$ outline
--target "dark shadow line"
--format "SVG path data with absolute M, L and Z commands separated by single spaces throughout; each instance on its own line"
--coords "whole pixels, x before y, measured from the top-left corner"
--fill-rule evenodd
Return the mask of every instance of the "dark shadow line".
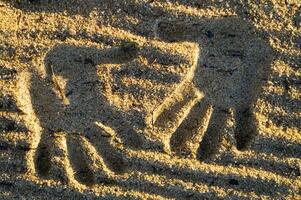
M 14 120 L 3 117 L 0 117 L 0 133 L 17 132 L 28 132 L 28 129 L 24 126 L 26 125 L 22 124 L 21 123 Z
M 219 157 L 220 158 L 216 160 L 213 162 L 218 164 L 218 165 L 238 167 L 243 166 L 254 168 L 259 170 L 263 170 L 268 171 L 272 173 L 278 174 L 278 175 L 290 178 L 296 178 L 300 176 L 300 171 L 296 166 L 292 166 L 287 163 L 274 161 L 275 160 L 270 160 L 263 158 L 256 157 L 256 158 L 251 157 L 245 158 L 235 157 L 232 155 L 228 153 L 225 154 L 227 155 L 223 155 Z
M 136 179 L 134 178 L 130 178 L 125 180 L 121 179 L 115 180 L 110 180 L 110 184 L 115 185 L 122 187 L 127 190 L 132 190 L 145 193 L 157 195 L 168 198 L 183 199 L 208 199 L 212 198 L 217 199 L 221 199 L 214 193 L 204 193 L 197 191 L 196 191 L 189 189 L 185 189 L 179 186 L 174 185 L 162 186 L 159 185 L 155 183 L 149 181 Z M 207 197 L 210 196 L 210 198 Z
M 135 99 L 140 99 L 144 97 L 153 98 L 162 99 L 166 96 L 167 90 L 160 88 L 156 90 L 150 89 L 151 88 L 146 88 L 136 84 L 134 85 L 125 86 L 123 83 L 118 83 L 120 84 L 116 87 L 114 87 L 112 88 L 113 92 L 115 92 L 123 94 L 128 94 L 132 95 Z
M 266 180 L 253 178 L 249 177 L 245 178 L 234 174 L 233 175 L 229 174 L 229 175 L 198 171 L 196 170 L 189 170 L 174 166 L 171 167 L 166 165 L 161 162 L 146 161 L 139 158 L 131 158 L 131 162 L 133 166 L 133 170 L 138 170 L 144 173 L 151 173 L 165 176 L 169 178 L 175 178 L 194 183 L 208 184 L 206 185 L 211 186 L 217 186 L 226 189 L 235 189 L 240 190 L 246 192 L 253 192 L 259 195 L 267 195 L 276 194 L 275 191 L 278 191 L 282 194 L 288 194 L 290 189 L 287 185 L 277 183 L 273 180 Z
M 22 179 L 18 179 L 13 182 L 9 180 L 4 180 L 0 181 L 0 189 L 3 188 L 7 191 L 10 191 L 19 196 L 26 197 L 43 197 L 51 195 L 52 198 L 59 199 L 65 198 L 80 199 L 84 198 L 93 199 L 110 199 L 126 200 L 141 199 L 138 197 L 134 197 L 130 195 L 124 196 L 117 196 L 110 194 L 103 196 L 99 196 L 93 193 L 88 189 L 81 192 L 75 189 L 71 188 L 65 188 L 63 191 L 60 187 L 52 186 L 48 186 L 44 184 L 35 184 L 30 181 Z M 107 179 L 105 182 L 107 186 L 115 186 L 121 188 L 122 190 L 129 191 L 141 192 L 149 194 L 157 195 L 168 198 L 185 199 L 197 200 L 200 199 L 225 199 L 220 197 L 215 193 L 212 192 L 211 193 L 191 190 L 187 190 L 178 186 L 174 185 L 167 188 L 165 187 L 149 181 L 142 181 L 138 179 L 130 178 L 126 180 L 120 179 Z M 248 199 L 241 196 L 238 196 L 233 194 L 229 194 L 224 198 L 231 199 Z M 27 194 L 30 189 L 31 193 Z
M 273 93 L 275 94 L 265 94 L 264 97 L 272 106 L 277 106 L 281 108 L 290 113 L 296 113 L 301 112 L 301 100 L 299 99 L 293 99 L 287 94 L 277 94 Z
M 17 73 L 16 69 L 12 68 L 8 68 L 3 66 L 0 66 L 0 80 L 4 80 L 6 81 L 11 80 L 16 78 Z
M 45 184 L 36 184 L 30 181 L 23 179 L 18 178 L 13 182 L 9 180 L 4 180 L 0 182 L 0 188 L 1 186 L 1 182 L 5 187 L 6 191 L 10 191 L 19 196 L 18 197 L 18 198 L 23 197 L 30 199 L 34 197 L 39 197 L 43 199 L 46 197 L 51 197 L 51 199 L 92 199 L 97 200 L 101 199 L 116 200 L 127 200 L 130 198 L 128 197 L 116 196 L 111 194 L 107 194 L 103 196 L 99 196 L 95 194 L 94 194 L 89 190 L 85 190 L 81 192 L 73 188 L 64 187 L 64 189 L 62 189 L 62 187 L 53 186 L 49 186 Z M 30 191 L 30 193 L 27 192 Z
M 301 158 L 301 144 L 299 143 L 288 141 L 282 138 L 278 140 L 276 139 L 264 137 L 259 137 L 261 138 L 256 139 L 256 144 L 255 142 L 251 145 L 250 149 L 256 152 L 271 154 L 276 156 L 280 158 L 284 157 L 289 158 Z
M 112 75 L 117 79 L 122 78 L 119 76 L 126 77 L 131 77 L 144 79 L 152 81 L 157 83 L 166 84 L 172 84 L 179 83 L 181 79 L 182 78 L 178 75 L 172 73 L 162 72 L 157 71 L 157 70 L 145 67 L 141 68 L 133 67 L 129 67 L 131 68 L 125 68 L 118 70 L 112 70 Z
M 296 129 L 301 130 L 301 117 L 299 117 L 295 115 L 289 115 L 283 116 L 276 114 L 272 113 L 268 113 L 268 118 L 279 128 L 285 128 L 283 129 L 292 128 L 298 128 Z
M 190 64 L 190 61 L 186 58 L 183 56 L 179 54 L 169 53 L 165 52 L 158 48 L 148 45 L 150 46 L 146 46 L 143 50 L 142 55 L 146 57 L 148 61 L 148 63 L 153 63 L 160 64 L 166 67 L 170 67 L 174 65 L 183 64 Z
M 1 111 L 12 112 L 21 113 L 21 111 L 18 107 L 16 103 L 16 102 L 11 95 L 2 95 L 4 96 L 0 96 L 0 113 Z

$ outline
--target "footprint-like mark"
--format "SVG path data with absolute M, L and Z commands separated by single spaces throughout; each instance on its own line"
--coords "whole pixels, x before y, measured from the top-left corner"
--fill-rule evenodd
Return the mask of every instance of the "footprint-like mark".
M 94 175 L 100 171 L 104 171 L 108 170 L 114 173 L 122 173 L 126 171 L 127 163 L 121 152 L 112 145 L 118 141 L 131 148 L 140 148 L 144 141 L 144 137 L 131 128 L 126 120 L 126 114 L 111 105 L 103 95 L 102 80 L 100 80 L 97 69 L 97 64 L 120 64 L 131 61 L 137 56 L 138 48 L 135 43 L 125 43 L 120 46 L 105 50 L 101 50 L 93 47 L 81 47 L 70 45 L 59 45 L 55 47 L 46 55 L 45 62 L 45 66 L 46 76 L 43 78 L 36 74 L 32 74 L 30 91 L 33 108 L 39 120 L 42 131 L 40 135 L 40 141 L 35 156 L 35 169 L 39 176 L 58 179 L 69 179 L 62 175 L 68 176 L 67 169 L 60 169 L 60 166 L 67 168 L 69 162 L 74 173 L 74 177 L 80 182 L 87 185 L 93 184 L 96 180 Z M 101 160 L 97 163 L 98 158 L 94 158 L 90 148 L 95 149 Z M 62 133 L 60 139 L 56 135 Z M 84 145 L 83 140 L 90 145 Z
M 234 112 L 235 127 L 234 132 L 237 144 L 237 149 L 242 150 L 246 148 L 256 133 L 257 129 L 256 127 L 252 109 L 255 102 L 264 82 L 267 78 L 269 73 L 269 66 L 273 58 L 271 49 L 268 43 L 258 37 L 255 28 L 249 23 L 237 17 L 230 17 L 222 19 L 204 19 L 197 22 L 162 21 L 158 23 L 155 30 L 158 37 L 166 41 L 172 42 L 179 41 L 191 41 L 199 44 L 198 60 L 193 74 L 193 78 L 188 82 L 185 87 L 179 88 L 167 100 L 171 106 L 162 107 L 156 112 L 160 113 L 155 120 L 155 124 L 160 128 L 169 123 L 170 119 L 166 117 L 169 112 L 175 112 L 174 108 L 178 106 L 182 107 L 187 106 L 187 102 L 192 101 L 194 95 L 187 95 L 187 91 L 193 91 L 193 89 L 186 89 L 188 84 L 190 88 L 195 88 L 205 95 L 204 97 L 195 101 L 195 104 L 189 107 L 190 112 L 174 132 L 171 137 L 170 144 L 170 148 L 176 152 L 180 152 L 189 149 L 188 143 L 198 135 L 203 135 L 198 149 L 197 156 L 202 160 L 209 158 L 217 151 L 222 139 L 222 133 L 227 124 L 227 120 L 230 116 L 230 110 Z M 210 119 L 208 123 L 202 120 L 206 114 L 211 110 Z M 177 96 L 182 96 L 182 98 L 177 98 Z

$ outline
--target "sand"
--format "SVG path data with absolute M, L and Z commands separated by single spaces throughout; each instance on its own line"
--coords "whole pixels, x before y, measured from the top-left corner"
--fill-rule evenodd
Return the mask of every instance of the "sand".
M 297 0 L 278 0 L 258 1 L 236 0 L 228 1 L 130 0 L 105 0 L 69 1 L 1 0 L 0 6 L 0 199 L 301 199 L 301 33 L 301 3 Z

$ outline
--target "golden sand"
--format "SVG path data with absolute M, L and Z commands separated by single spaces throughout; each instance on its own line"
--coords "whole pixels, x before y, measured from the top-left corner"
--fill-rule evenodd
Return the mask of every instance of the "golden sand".
M 301 3 L 297 0 L 275 0 L 259 1 L 235 0 L 231 1 L 127 0 L 73 0 L 67 1 L 1 0 L 0 8 L 0 199 L 301 199 L 301 70 Z

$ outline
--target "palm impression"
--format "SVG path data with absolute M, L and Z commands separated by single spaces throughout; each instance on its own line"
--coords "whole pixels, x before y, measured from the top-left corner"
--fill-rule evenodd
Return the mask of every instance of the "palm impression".
M 170 128 L 170 121 L 176 113 L 186 107 L 188 111 L 182 112 L 185 116 L 178 123 L 171 133 L 167 134 L 166 139 L 170 149 L 181 154 L 184 152 L 191 153 L 190 144 L 194 142 L 197 137 L 202 137 L 197 152 L 197 157 L 202 160 L 209 158 L 216 152 L 222 141 L 222 134 L 227 124 L 227 120 L 232 116 L 235 122 L 234 131 L 238 150 L 242 150 L 246 148 L 256 132 L 256 125 L 253 112 L 253 107 L 261 88 L 269 73 L 269 66 L 272 60 L 272 53 L 267 42 L 257 36 L 254 27 L 250 24 L 236 17 L 205 20 L 196 22 L 163 21 L 159 22 L 156 28 L 156 33 L 158 37 L 168 42 L 183 41 L 189 41 L 196 42 L 199 46 L 197 60 L 192 72 L 188 77 L 186 83 L 181 84 L 176 90 L 160 107 L 155 113 L 154 124 L 158 131 L 163 131 Z

